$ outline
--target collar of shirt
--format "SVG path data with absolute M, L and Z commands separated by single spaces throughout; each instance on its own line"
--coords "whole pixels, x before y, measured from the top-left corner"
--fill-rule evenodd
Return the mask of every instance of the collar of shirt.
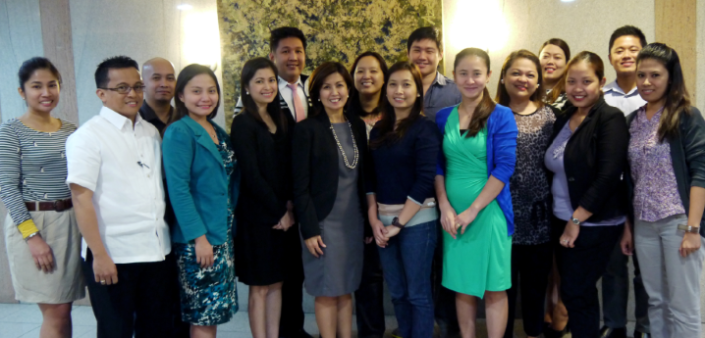
M 143 119 L 152 124 L 161 132 L 166 125 L 156 114 L 152 107 L 148 104 L 146 100 L 144 100 L 143 104 L 140 109 L 139 113 Z M 173 106 L 170 106 L 169 117 L 171 117 L 174 111 Z
M 616 80 L 614 80 L 614 81 L 604 86 L 603 89 L 605 93 L 614 92 L 626 97 L 630 97 L 638 94 L 637 88 L 635 86 L 632 90 L 625 94 L 621 87 L 618 84 Z
M 663 111 L 665 107 L 660 108 L 654 115 L 651 119 L 647 119 L 646 114 L 646 105 L 645 105 L 641 107 L 640 107 L 637 113 L 637 120 L 638 124 L 645 124 L 643 123 L 656 124 L 656 125 L 660 124 L 660 119 Z
M 288 88 L 288 86 L 289 82 L 279 76 L 278 77 L 279 83 L 279 87 L 280 91 L 284 88 Z M 303 91 L 304 87 L 303 84 L 301 80 L 301 77 L 299 77 L 296 82 L 297 87 L 301 88 Z
M 446 77 L 439 72 L 437 70 L 436 74 L 436 78 L 432 84 L 432 86 L 438 85 L 443 86 L 444 86 L 447 84 Z
M 103 106 L 100 111 L 99 115 L 104 118 L 108 121 L 118 129 L 122 131 L 125 127 L 129 127 L 132 122 L 130 119 L 122 115 L 107 107 Z M 144 120 L 138 112 L 135 117 L 135 121 L 134 126 L 136 127 L 141 125 Z

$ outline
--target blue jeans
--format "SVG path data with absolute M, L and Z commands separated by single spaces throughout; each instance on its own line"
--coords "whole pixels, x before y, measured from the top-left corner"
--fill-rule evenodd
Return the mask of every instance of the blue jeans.
M 436 220 L 420 224 L 401 230 L 399 234 L 390 239 L 386 248 L 378 248 L 383 269 L 383 273 L 391 295 L 399 328 L 400 335 L 405 338 L 413 338 L 418 337 L 425 338 L 433 336 L 434 322 L 434 307 L 431 289 L 431 270 L 434 251 L 437 241 Z

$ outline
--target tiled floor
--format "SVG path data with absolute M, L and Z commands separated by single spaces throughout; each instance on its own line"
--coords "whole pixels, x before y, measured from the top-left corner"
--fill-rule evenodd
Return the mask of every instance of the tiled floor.
M 42 318 L 41 313 L 36 305 L 32 304 L 0 304 L 0 338 L 38 338 Z M 73 337 L 78 338 L 96 337 L 96 322 L 90 306 L 74 306 L 72 313 L 73 325 Z M 239 311 L 231 321 L 218 327 L 218 337 L 229 338 L 240 338 L 251 337 L 247 315 L 247 311 Z M 305 325 L 306 331 L 314 335 L 318 332 L 313 314 L 307 314 Z M 387 327 L 391 328 L 396 327 L 396 319 L 392 316 L 387 316 Z
M 42 319 L 41 314 L 37 306 L 33 304 L 0 304 L 0 338 L 38 338 Z M 72 311 L 73 333 L 73 338 L 83 338 L 96 337 L 96 322 L 90 306 L 74 306 Z M 218 338 L 240 338 L 251 337 L 247 315 L 247 311 L 239 311 L 231 321 L 218 327 Z M 306 314 L 305 329 L 310 333 L 316 335 L 318 331 L 313 314 Z M 485 330 L 484 320 L 478 320 L 478 338 L 484 338 L 488 336 Z M 389 331 L 396 327 L 396 319 L 392 316 L 386 316 L 386 325 Z M 524 337 L 520 334 L 522 325 L 520 319 L 515 324 L 515 337 Z M 386 337 L 392 337 L 388 333 Z

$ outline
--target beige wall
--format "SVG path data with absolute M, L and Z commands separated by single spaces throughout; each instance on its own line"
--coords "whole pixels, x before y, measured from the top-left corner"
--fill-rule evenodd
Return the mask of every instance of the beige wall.
M 493 74 L 489 88 L 490 92 L 494 95 L 503 61 L 510 52 L 520 49 L 527 49 L 537 54 L 542 43 L 550 38 L 556 37 L 565 40 L 569 45 L 573 55 L 587 49 L 600 55 L 605 63 L 607 82 L 614 80 L 615 74 L 607 59 L 609 39 L 614 29 L 627 24 L 634 25 L 642 29 L 648 42 L 652 42 L 655 36 L 653 0 L 578 0 L 566 3 L 556 0 L 444 0 L 444 21 L 446 72 L 448 76 L 452 76 L 454 55 L 464 48 L 476 47 L 489 50 Z M 474 19 L 484 14 L 490 16 L 490 21 L 479 26 Z M 488 38 L 472 38 L 479 35 L 486 36 Z M 477 7 L 483 11 L 479 13 L 473 10 Z M 461 34 L 455 33 L 460 30 Z

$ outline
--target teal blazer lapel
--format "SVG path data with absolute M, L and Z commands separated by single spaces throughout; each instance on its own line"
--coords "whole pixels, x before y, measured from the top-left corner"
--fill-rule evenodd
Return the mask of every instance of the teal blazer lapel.
M 219 152 L 215 144 L 209 135 L 205 132 L 204 128 L 188 116 L 182 118 L 193 132 L 197 143 L 204 147 L 213 157 L 220 165 L 221 169 L 224 170 L 222 163 L 222 157 Z

